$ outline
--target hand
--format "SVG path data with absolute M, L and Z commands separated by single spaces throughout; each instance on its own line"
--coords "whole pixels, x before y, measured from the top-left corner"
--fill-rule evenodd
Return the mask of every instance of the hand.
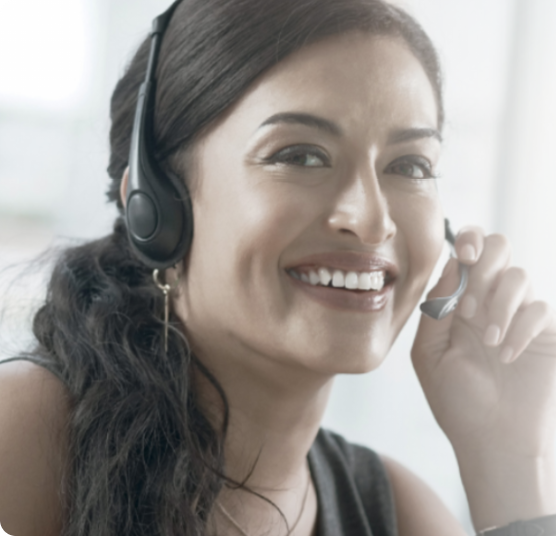
M 456 243 L 459 260 L 470 266 L 468 288 L 455 313 L 440 321 L 422 317 L 413 348 L 412 357 L 417 374 L 436 419 L 458 453 L 466 456 L 472 452 L 489 452 L 510 457 L 531 457 L 553 459 L 556 455 L 556 316 L 545 302 L 535 300 L 528 276 L 521 268 L 510 267 L 511 251 L 507 239 L 500 235 L 485 236 L 480 228 L 469 228 L 459 234 Z M 451 259 L 436 287 L 429 293 L 428 298 L 450 295 L 459 283 L 458 263 Z

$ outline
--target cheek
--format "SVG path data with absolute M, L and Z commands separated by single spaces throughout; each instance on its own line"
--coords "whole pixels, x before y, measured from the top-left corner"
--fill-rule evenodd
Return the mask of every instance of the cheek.
M 420 195 L 414 195 L 409 199 L 399 199 L 397 203 L 393 203 L 393 214 L 397 227 L 398 239 L 397 243 L 401 264 L 402 287 L 399 298 L 399 305 L 406 304 L 410 314 L 423 291 L 442 251 L 444 239 L 444 216 L 436 190 Z
M 262 188 L 239 193 L 231 192 L 229 196 L 211 199 L 210 203 L 206 203 L 195 211 L 196 232 L 192 257 L 198 256 L 207 260 L 217 258 L 220 272 L 238 271 L 237 276 L 248 275 L 251 263 L 262 262 L 266 264 L 277 265 L 281 249 L 299 232 L 303 225 L 300 217 L 304 213 L 299 210 L 295 199 Z
M 429 277 L 439 257 L 442 250 L 444 239 L 444 217 L 439 203 L 432 202 L 427 204 L 426 209 L 421 214 L 419 219 L 416 215 L 406 227 L 406 232 L 408 247 L 410 271 L 415 278 L 427 280 Z
M 270 315 L 285 315 L 285 304 L 280 303 L 281 255 L 306 227 L 312 218 L 302 197 L 294 194 L 293 189 L 283 184 L 271 184 L 257 181 L 255 176 L 241 175 L 233 180 L 223 181 L 220 187 L 194 201 L 195 234 L 188 265 L 189 309 L 209 321 L 236 326 L 241 317 L 249 322 L 250 330 L 254 323 L 259 323 Z

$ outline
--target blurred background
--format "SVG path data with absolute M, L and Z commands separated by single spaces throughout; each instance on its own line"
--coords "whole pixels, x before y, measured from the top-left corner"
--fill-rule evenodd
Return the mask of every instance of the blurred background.
M 105 203 L 108 153 L 108 107 L 111 91 L 139 42 L 146 36 L 152 18 L 167 8 L 171 0 L 0 0 L 0 281 L 3 315 L 0 321 L 0 356 L 15 354 L 28 340 L 30 310 L 40 303 L 50 259 L 42 257 L 31 266 L 27 263 L 46 249 L 100 236 L 109 232 L 116 210 Z M 556 1 L 544 0 L 399 0 L 425 27 L 438 48 L 445 68 L 447 120 L 440 186 L 445 208 L 455 229 L 471 223 L 483 226 L 489 232 L 503 232 L 509 236 L 514 246 L 514 262 L 529 270 L 538 294 L 556 307 L 556 248 L 550 245 L 549 231 L 556 229 L 556 127 Z M 338 378 L 324 424 L 353 440 L 395 457 L 429 482 L 473 535 L 455 460 L 449 443 L 438 428 L 426 404 L 408 357 L 418 318 L 416 313 L 403 331 L 385 364 L 377 371 L 364 376 Z

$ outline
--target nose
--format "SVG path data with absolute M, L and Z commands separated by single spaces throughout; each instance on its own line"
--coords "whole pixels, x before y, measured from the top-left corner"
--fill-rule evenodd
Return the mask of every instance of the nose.
M 379 245 L 391 239 L 396 233 L 396 226 L 391 217 L 388 201 L 381 188 L 377 174 L 370 162 L 363 168 L 355 171 L 348 180 L 342 181 L 333 209 L 328 218 L 327 225 L 333 232 L 351 236 L 358 239 L 366 245 Z

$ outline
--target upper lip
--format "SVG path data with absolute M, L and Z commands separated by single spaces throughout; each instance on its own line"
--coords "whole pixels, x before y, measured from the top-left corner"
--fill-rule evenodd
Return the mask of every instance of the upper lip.
M 399 270 L 395 263 L 380 255 L 358 252 L 340 251 L 342 252 L 329 252 L 310 255 L 291 263 L 286 266 L 286 270 L 314 267 L 317 268 L 323 267 L 345 271 L 364 272 L 385 271 L 389 278 L 393 278 L 397 277 Z

